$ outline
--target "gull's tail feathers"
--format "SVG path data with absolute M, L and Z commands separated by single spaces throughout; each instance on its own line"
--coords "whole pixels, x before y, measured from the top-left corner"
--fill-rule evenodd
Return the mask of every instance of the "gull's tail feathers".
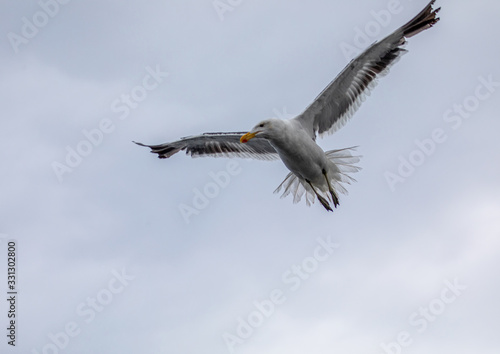
M 342 149 L 332 150 L 325 153 L 327 157 L 333 164 L 333 169 L 328 172 L 330 183 L 335 191 L 347 195 L 349 191 L 342 185 L 357 181 L 349 174 L 358 172 L 361 168 L 355 165 L 360 161 L 360 156 L 351 154 L 356 150 L 356 146 Z M 277 188 L 273 193 L 279 193 L 283 188 L 283 192 L 280 198 L 284 198 L 290 194 L 293 195 L 293 204 L 300 202 L 303 196 L 305 195 L 306 204 L 309 206 L 314 203 L 316 196 L 310 185 L 304 180 L 298 177 L 294 173 L 290 172 L 282 183 Z M 324 198 L 333 202 L 328 189 L 316 188 L 316 191 Z

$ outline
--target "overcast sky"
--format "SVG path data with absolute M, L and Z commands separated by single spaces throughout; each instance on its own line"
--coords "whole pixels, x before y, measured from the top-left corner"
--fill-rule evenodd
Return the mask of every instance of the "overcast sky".
M 4 1 L 0 4 L 0 89 L 3 116 L 0 132 L 1 173 L 0 254 L 2 353 L 316 353 L 421 353 L 498 354 L 499 340 L 500 172 L 500 88 L 499 1 L 438 0 L 441 20 L 435 27 L 408 40 L 408 52 L 379 83 L 347 126 L 318 142 L 326 150 L 359 145 L 361 170 L 336 210 L 330 214 L 317 202 L 310 207 L 272 193 L 289 172 L 281 162 L 190 158 L 182 153 L 163 161 L 131 141 L 156 144 L 207 131 L 247 131 L 262 119 L 273 117 L 289 118 L 300 113 L 349 61 L 356 51 L 398 28 L 425 7 L 427 0 L 293 1 L 289 0 L 95 1 Z M 7 245 L 10 239 L 17 244 L 16 347 L 8 345 Z

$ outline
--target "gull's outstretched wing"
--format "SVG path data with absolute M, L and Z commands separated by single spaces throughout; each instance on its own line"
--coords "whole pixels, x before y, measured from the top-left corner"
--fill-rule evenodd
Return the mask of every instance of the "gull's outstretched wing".
M 246 133 L 243 132 L 237 132 L 233 133 L 205 133 L 201 135 L 186 137 L 174 142 L 157 145 L 147 145 L 135 142 L 136 144 L 151 148 L 151 153 L 157 153 L 159 158 L 167 158 L 182 150 L 193 157 L 211 156 L 212 157 L 237 157 L 267 160 L 274 160 L 279 158 L 276 151 L 267 140 L 257 137 L 244 144 L 240 142 L 240 138 Z
M 377 76 L 385 75 L 391 65 L 395 63 L 406 51 L 402 46 L 406 43 L 406 39 L 415 35 L 433 26 L 439 19 L 436 15 L 440 8 L 434 10 L 432 6 L 436 0 L 432 0 L 419 14 L 406 24 L 382 40 L 373 44 L 356 58 L 352 60 L 334 80 L 326 87 L 309 107 L 296 118 L 314 139 L 317 134 L 330 134 L 342 127 L 358 108 L 371 88 L 375 87 Z

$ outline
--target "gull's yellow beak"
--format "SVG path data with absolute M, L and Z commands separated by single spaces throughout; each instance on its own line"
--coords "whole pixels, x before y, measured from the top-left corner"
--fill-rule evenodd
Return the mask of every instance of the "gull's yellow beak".
M 250 132 L 245 134 L 240 138 L 240 142 L 242 143 L 246 143 L 250 140 L 255 137 L 257 133 L 252 133 Z

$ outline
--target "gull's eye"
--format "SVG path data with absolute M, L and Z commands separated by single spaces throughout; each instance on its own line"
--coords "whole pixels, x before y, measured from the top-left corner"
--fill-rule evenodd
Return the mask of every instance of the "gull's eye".
M 262 123 L 258 126 L 262 128 L 263 126 L 264 128 L 264 123 Z

